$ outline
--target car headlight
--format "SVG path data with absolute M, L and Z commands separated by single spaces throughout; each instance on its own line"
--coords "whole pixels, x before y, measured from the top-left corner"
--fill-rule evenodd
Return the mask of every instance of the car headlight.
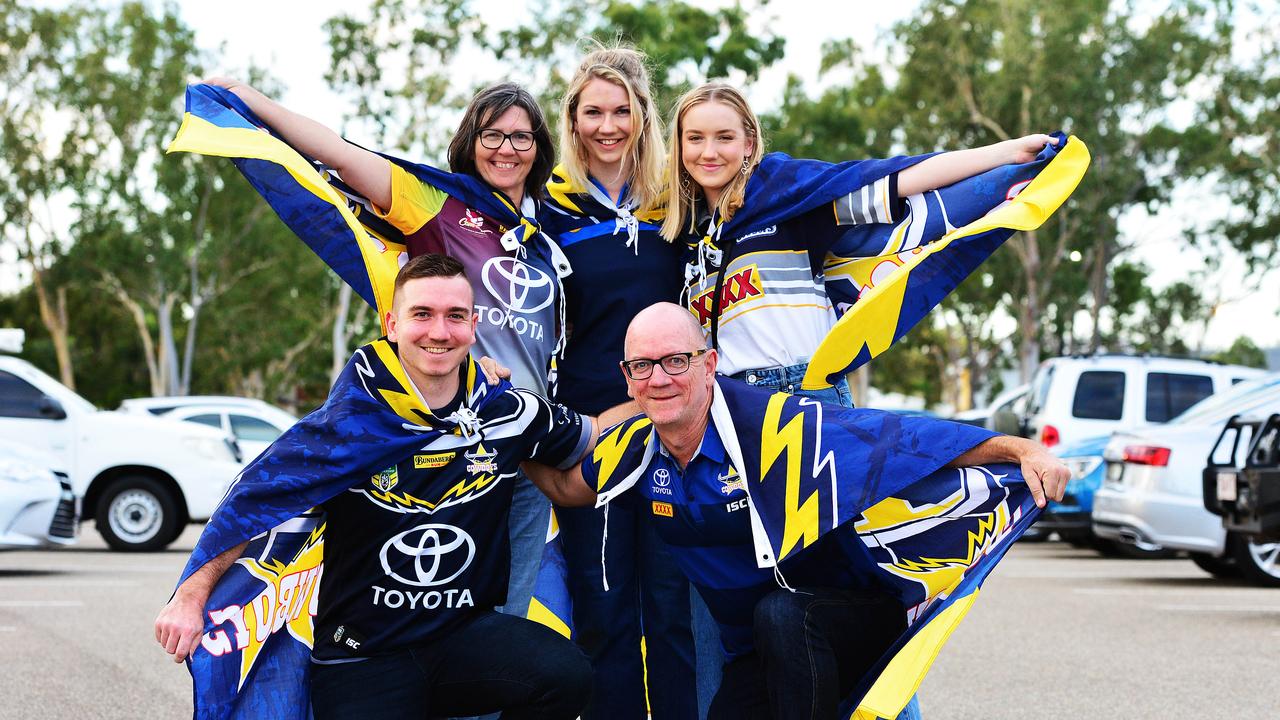
M 31 462 L 15 458 L 0 458 L 0 478 L 22 483 L 44 483 L 57 484 L 57 479 L 52 470 Z
M 225 462 L 235 462 L 235 458 L 229 446 L 223 439 L 199 436 L 185 436 L 182 441 L 186 447 L 197 454 L 208 459 Z
M 1083 456 L 1077 457 L 1062 458 L 1063 464 L 1070 470 L 1072 480 L 1079 480 L 1088 476 L 1098 468 L 1103 459 L 1101 456 Z

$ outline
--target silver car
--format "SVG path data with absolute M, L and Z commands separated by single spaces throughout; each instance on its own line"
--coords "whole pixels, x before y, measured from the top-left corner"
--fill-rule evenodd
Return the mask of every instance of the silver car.
M 1142 547 L 1160 547 L 1187 551 L 1198 566 L 1216 576 L 1242 575 L 1259 584 L 1280 586 L 1280 544 L 1260 543 L 1226 533 L 1219 517 L 1208 512 L 1203 505 L 1201 473 L 1211 450 L 1226 421 L 1235 414 L 1262 415 L 1280 411 L 1280 373 L 1241 383 L 1196 404 L 1168 423 L 1115 433 L 1102 454 L 1107 467 L 1102 487 L 1095 494 L 1092 515 L 1093 530 L 1097 536 Z
M 79 508 L 67 477 L 52 470 L 53 459 L 12 442 L 0 440 L 0 549 L 29 549 L 73 544 L 77 538 Z

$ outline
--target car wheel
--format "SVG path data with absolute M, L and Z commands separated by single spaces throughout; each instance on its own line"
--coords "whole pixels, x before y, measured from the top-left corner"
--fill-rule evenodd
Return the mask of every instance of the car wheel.
M 143 552 L 161 550 L 173 541 L 179 522 L 177 503 L 170 490 L 152 478 L 137 475 L 122 477 L 109 485 L 99 500 L 95 517 L 97 529 L 109 546 L 114 550 Z
M 1196 566 L 1213 576 L 1219 578 L 1239 578 L 1241 574 L 1239 569 L 1229 555 L 1219 557 L 1204 553 L 1192 552 L 1189 557 Z
M 1247 580 L 1258 585 L 1270 587 L 1280 587 L 1280 542 L 1257 542 L 1245 537 L 1235 536 L 1232 540 L 1234 558 L 1241 575 Z

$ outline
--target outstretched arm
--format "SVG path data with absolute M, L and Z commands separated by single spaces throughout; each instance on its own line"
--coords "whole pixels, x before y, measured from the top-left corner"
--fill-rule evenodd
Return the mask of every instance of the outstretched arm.
M 564 470 L 528 460 L 520 466 L 534 485 L 556 505 L 564 507 L 579 507 L 595 504 L 597 494 L 586 482 L 581 472 L 582 461 Z M 584 420 L 591 423 L 591 435 L 583 461 L 587 460 L 598 439 L 601 425 L 597 418 L 584 416 Z
M 1020 463 L 1024 480 L 1028 486 L 1038 507 L 1046 507 L 1046 497 L 1057 501 L 1062 499 L 1070 474 L 1065 465 L 1042 445 L 1031 440 L 1004 435 L 999 435 L 983 442 L 954 459 L 947 467 L 952 468 L 1002 462 Z
M 155 636 L 158 643 L 179 663 L 192 655 L 200 640 L 204 627 L 203 618 L 205 605 L 213 588 L 226 571 L 244 551 L 247 542 L 221 553 L 189 576 L 178 588 L 173 597 L 161 611 L 155 622 Z
M 1045 134 L 1034 134 L 981 147 L 944 153 L 929 158 L 900 172 L 898 176 L 898 196 L 905 197 L 940 188 L 1003 165 L 1031 162 L 1045 145 L 1055 143 L 1054 137 Z
M 381 156 L 347 142 L 331 129 L 311 119 L 287 109 L 250 86 L 229 78 L 215 77 L 204 80 L 206 84 L 222 87 L 234 93 L 253 111 L 294 147 L 337 171 L 344 181 L 383 211 L 391 208 L 391 163 Z

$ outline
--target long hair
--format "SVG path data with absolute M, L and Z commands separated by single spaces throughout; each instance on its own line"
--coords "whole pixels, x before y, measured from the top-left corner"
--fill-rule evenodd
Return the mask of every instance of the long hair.
M 584 57 L 573 77 L 561 102 L 560 144 L 563 166 L 574 185 L 586 188 L 588 181 L 588 156 L 584 144 L 577 141 L 575 120 L 582 91 L 593 80 L 599 78 L 620 87 L 626 92 L 632 119 L 631 135 L 627 140 L 625 170 L 630 172 L 629 193 L 642 211 L 654 209 L 661 200 L 663 177 L 663 147 L 661 119 L 655 105 L 645 55 L 640 51 L 626 47 L 606 47 L 597 43 L 597 48 Z
M 475 161 L 475 146 L 479 133 L 493 123 L 510 108 L 519 107 L 528 114 L 535 140 L 536 154 L 529 173 L 524 183 L 524 193 L 535 200 L 540 199 L 554 167 L 555 159 L 553 140 L 541 109 L 532 95 L 517 83 L 503 82 L 484 88 L 472 98 L 449 145 L 448 160 L 451 171 L 482 179 Z
M 736 174 L 721 193 L 715 209 L 726 223 L 743 204 L 745 188 L 752 172 L 763 156 L 765 141 L 759 121 L 742 94 L 734 86 L 713 81 L 686 92 L 676 104 L 671 125 L 667 170 L 666 204 L 667 212 L 661 231 L 663 238 L 674 240 L 683 232 L 693 229 L 697 199 L 701 194 L 701 190 L 685 168 L 682 159 L 683 116 L 693 107 L 704 102 L 718 102 L 732 108 L 741 119 L 746 136 L 754 145 L 746 160 L 745 171 Z

